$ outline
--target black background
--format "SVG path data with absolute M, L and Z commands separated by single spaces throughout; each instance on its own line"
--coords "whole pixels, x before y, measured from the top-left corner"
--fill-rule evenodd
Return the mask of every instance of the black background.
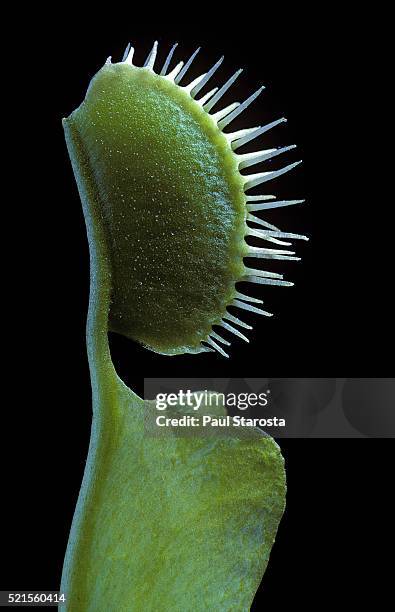
M 286 229 L 308 233 L 312 241 L 298 245 L 303 262 L 285 264 L 286 275 L 297 283 L 292 289 L 265 289 L 265 306 L 277 315 L 271 320 L 252 318 L 254 329 L 249 346 L 235 340 L 229 361 L 214 354 L 169 358 L 155 355 L 121 338 L 111 337 L 113 359 L 124 380 L 140 393 L 144 375 L 152 376 L 261 376 L 389 376 L 390 306 L 385 283 L 390 269 L 385 253 L 384 222 L 380 220 L 380 237 L 374 233 L 376 208 L 367 184 L 368 162 L 358 160 L 358 149 L 364 146 L 355 136 L 367 125 L 361 102 L 366 83 L 364 77 L 366 41 L 358 36 L 357 16 L 347 20 L 342 12 L 322 8 L 319 14 L 284 7 L 253 9 L 247 4 L 228 15 L 219 7 L 186 7 L 180 12 L 169 8 L 168 18 L 121 7 L 103 9 L 101 17 L 87 19 L 71 7 L 60 14 L 28 12 L 9 24 L 21 43 L 13 49 L 3 128 L 11 128 L 13 139 L 10 155 L 15 173 L 8 198 L 10 217 L 3 238 L 12 238 L 11 254 L 4 260 L 8 313 L 2 324 L 13 331 L 8 351 L 10 368 L 3 383 L 11 396 L 3 408 L 2 589 L 26 590 L 57 589 L 70 525 L 86 458 L 90 424 L 90 388 L 84 337 L 89 285 L 88 251 L 81 208 L 63 138 L 61 120 L 81 102 L 90 78 L 111 54 L 118 61 L 129 39 L 136 45 L 136 60 L 142 63 L 154 40 L 159 39 L 161 59 L 175 40 L 179 42 L 177 58 L 185 58 L 200 44 L 203 48 L 190 76 L 195 76 L 224 53 L 225 61 L 218 74 L 226 78 L 236 67 L 246 68 L 232 94 L 241 100 L 263 82 L 268 89 L 240 121 L 239 127 L 261 124 L 285 115 L 289 120 L 266 140 L 267 145 L 299 144 L 286 161 L 303 158 L 303 166 L 275 183 L 274 193 L 285 197 L 306 198 L 306 204 L 272 217 Z M 284 603 L 286 597 L 310 610 L 326 604 L 386 603 L 383 555 L 389 538 L 391 514 L 389 476 L 393 462 L 391 440 L 281 440 L 288 473 L 288 502 L 270 563 L 253 609 Z

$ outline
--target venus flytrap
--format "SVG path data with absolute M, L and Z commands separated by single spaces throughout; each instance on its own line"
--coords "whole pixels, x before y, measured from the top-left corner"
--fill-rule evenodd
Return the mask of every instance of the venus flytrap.
M 268 312 L 257 306 L 262 300 L 244 295 L 235 288 L 238 281 L 288 286 L 281 274 L 245 266 L 244 258 L 295 260 L 294 251 L 282 248 L 301 235 L 286 233 L 251 213 L 302 201 L 278 201 L 269 195 L 247 195 L 251 188 L 275 178 L 296 166 L 295 162 L 277 170 L 245 175 L 240 171 L 288 151 L 290 147 L 243 154 L 236 153 L 241 146 L 283 122 L 282 118 L 265 126 L 228 133 L 223 131 L 262 91 L 262 87 L 245 101 L 218 110 L 214 108 L 242 71 L 236 72 L 223 86 L 201 93 L 222 62 L 222 57 L 206 74 L 183 86 L 187 72 L 197 52 L 186 62 L 171 68 L 174 46 L 162 67 L 155 72 L 156 42 L 142 69 L 133 65 L 133 49 L 129 46 L 121 63 L 107 62 L 92 80 L 83 103 L 64 122 L 66 140 L 83 206 L 91 254 L 91 287 L 87 331 L 87 343 L 93 394 L 93 424 L 88 459 L 67 550 L 61 587 L 68 597 L 64 609 L 82 612 L 248 610 L 265 569 L 285 503 L 285 473 L 278 444 L 258 429 L 226 427 L 219 436 L 212 432 L 203 435 L 179 436 L 176 427 L 153 428 L 158 413 L 154 404 L 140 399 L 116 375 L 108 345 L 108 330 L 121 333 L 160 353 L 171 355 L 215 350 L 226 357 L 223 347 L 230 344 L 219 332 L 219 328 L 248 341 L 243 332 L 252 327 L 228 311 L 229 306 L 270 317 Z M 226 416 L 223 407 L 201 406 L 199 414 Z M 249 235 L 274 245 L 269 248 L 249 246 L 245 239 Z M 185 406 L 168 407 L 166 416 L 178 418 L 187 412 Z

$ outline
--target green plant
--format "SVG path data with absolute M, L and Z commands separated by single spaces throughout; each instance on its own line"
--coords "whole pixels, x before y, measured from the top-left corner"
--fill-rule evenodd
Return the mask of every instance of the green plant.
M 243 257 L 252 255 L 265 259 L 297 259 L 292 251 L 249 246 L 244 239 L 248 234 L 283 246 L 286 239 L 306 237 L 287 233 L 252 215 L 252 211 L 296 203 L 301 201 L 275 201 L 272 196 L 248 196 L 246 191 L 296 166 L 245 176 L 239 170 L 290 149 L 274 149 L 241 155 L 234 153 L 240 146 L 284 120 L 280 119 L 267 126 L 227 134 L 222 131 L 260 92 L 215 114 L 208 113 L 240 73 L 233 75 L 222 88 L 195 99 L 221 62 L 185 88 L 179 85 L 194 57 L 167 73 L 174 47 L 159 75 L 154 73 L 156 42 L 143 68 L 132 66 L 133 49 L 128 48 L 123 62 L 112 64 L 110 59 L 91 81 L 84 103 L 64 121 L 66 140 L 83 206 L 91 254 L 91 287 L 87 331 L 87 343 L 93 394 L 93 422 L 89 455 L 67 550 L 61 588 L 67 593 L 66 609 L 74 611 L 173 610 L 248 610 L 263 573 L 284 507 L 285 475 L 281 453 L 276 443 L 259 430 L 229 428 L 220 435 L 179 436 L 171 427 L 159 435 L 151 430 L 156 408 L 138 397 L 116 375 L 108 344 L 108 330 L 124 334 L 153 350 L 169 355 L 215 350 L 226 355 L 220 344 L 230 344 L 213 329 L 216 324 L 245 339 L 236 326 L 250 327 L 226 310 L 230 305 L 269 315 L 252 304 L 261 301 L 239 293 L 234 285 L 244 278 L 260 284 L 290 285 L 278 274 L 245 267 Z M 248 220 L 262 229 L 248 228 Z M 179 407 L 172 412 L 178 417 L 183 409 Z

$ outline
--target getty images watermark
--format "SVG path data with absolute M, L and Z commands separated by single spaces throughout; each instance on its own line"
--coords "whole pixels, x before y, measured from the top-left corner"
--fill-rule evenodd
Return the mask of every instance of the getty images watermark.
M 228 410 L 235 410 L 244 411 L 252 408 L 257 409 L 269 407 L 270 391 L 255 393 L 221 393 L 204 390 L 204 391 L 179 390 L 178 392 L 164 393 L 157 393 L 154 402 L 158 413 L 155 419 L 156 426 L 160 427 L 203 428 L 212 427 L 216 428 L 227 427 L 257 427 L 261 428 L 286 427 L 285 419 L 274 416 L 246 417 L 238 414 L 234 415 L 228 414 Z

